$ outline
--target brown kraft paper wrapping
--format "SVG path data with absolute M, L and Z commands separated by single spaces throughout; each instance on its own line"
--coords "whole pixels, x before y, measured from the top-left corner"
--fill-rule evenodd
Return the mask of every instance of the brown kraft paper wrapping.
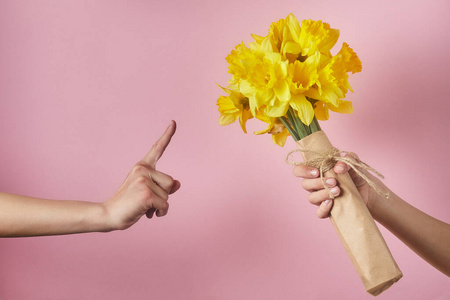
M 378 295 L 387 289 L 401 278 L 402 274 L 377 226 L 349 175 L 350 174 L 337 174 L 330 170 L 324 174 L 324 176 L 337 178 L 341 191 L 341 195 L 334 200 L 334 204 L 330 214 L 331 221 L 354 266 L 364 285 L 367 292 L 375 296 Z M 323 131 L 318 131 L 304 138 L 297 142 L 299 148 L 303 150 L 309 150 L 321 153 L 326 153 L 333 147 Z M 305 160 L 316 158 L 317 154 L 309 152 L 301 152 Z

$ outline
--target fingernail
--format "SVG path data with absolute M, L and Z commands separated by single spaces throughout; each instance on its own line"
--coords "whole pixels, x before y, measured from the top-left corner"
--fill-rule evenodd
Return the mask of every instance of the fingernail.
M 345 171 L 345 167 L 341 164 L 337 164 L 339 165 L 336 165 L 335 170 L 337 173 L 343 173 Z
M 314 176 L 318 176 L 319 173 L 317 169 L 313 169 L 309 171 L 310 175 Z
M 325 206 L 329 205 L 331 201 L 331 200 L 328 199 L 323 202 Z
M 325 182 L 330 186 L 334 185 L 334 179 L 330 178 L 327 178 Z
M 331 193 L 334 195 L 338 195 L 338 191 L 339 192 L 337 187 L 335 187 L 331 189 Z

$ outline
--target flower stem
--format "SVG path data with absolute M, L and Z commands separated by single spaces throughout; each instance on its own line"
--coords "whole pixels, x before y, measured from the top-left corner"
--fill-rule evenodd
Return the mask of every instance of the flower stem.
M 291 135 L 294 139 L 296 141 L 300 140 L 300 138 L 297 133 L 292 127 L 288 120 L 287 121 L 286 117 L 279 117 L 280 120 L 287 129 Z
M 309 127 L 311 128 L 311 133 L 318 131 L 322 130 L 321 129 L 321 128 L 318 121 L 315 116 L 314 116 L 313 120 Z
M 279 119 L 287 129 L 296 142 L 297 141 L 313 133 L 322 130 L 317 119 L 315 116 L 309 126 L 304 124 L 296 115 L 293 109 L 289 108 L 285 117 L 279 117 Z
M 299 138 L 300 139 L 305 137 L 311 133 L 308 126 L 305 125 L 295 114 L 295 113 L 291 107 L 290 107 L 287 113 L 287 116 L 289 120 L 296 132 Z

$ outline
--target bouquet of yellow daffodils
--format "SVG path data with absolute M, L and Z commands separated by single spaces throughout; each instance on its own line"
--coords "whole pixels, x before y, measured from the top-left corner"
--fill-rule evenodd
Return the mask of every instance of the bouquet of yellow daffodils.
M 242 129 L 246 133 L 246 121 L 254 117 L 269 124 L 266 129 L 255 133 L 257 134 L 270 133 L 275 143 L 281 146 L 285 144 L 286 139 L 289 134 L 297 141 L 313 132 L 320 130 L 317 120 L 327 120 L 329 110 L 342 113 L 352 113 L 352 105 L 350 101 L 342 100 L 351 88 L 348 81 L 348 73 L 360 72 L 362 67 L 361 62 L 355 52 L 345 43 L 337 55 L 333 56 L 330 51 L 338 40 L 339 30 L 330 28 L 329 24 L 320 21 L 304 20 L 301 26 L 296 18 L 291 14 L 271 25 L 268 36 L 264 37 L 252 35 L 255 41 L 246 46 L 242 43 L 237 46 L 226 59 L 229 64 L 229 72 L 232 76 L 228 87 L 223 89 L 229 96 L 221 96 L 218 101 L 220 115 L 219 124 L 228 125 L 239 119 Z
M 336 161 L 340 160 L 341 152 L 334 148 L 320 127 L 318 120 L 328 120 L 330 111 L 342 113 L 352 113 L 352 102 L 344 100 L 347 91 L 352 90 L 348 81 L 348 73 L 360 72 L 363 66 L 356 53 L 345 42 L 335 56 L 331 52 L 339 37 L 339 30 L 331 28 L 329 24 L 321 21 L 305 20 L 300 24 L 293 14 L 289 14 L 286 18 L 272 24 L 268 36 L 251 35 L 255 40 L 247 45 L 243 43 L 237 45 L 226 58 L 229 65 L 229 72 L 232 76 L 227 87 L 221 87 L 228 96 L 221 96 L 217 102 L 220 114 L 219 123 L 225 126 L 239 120 L 242 129 L 246 134 L 246 122 L 254 117 L 268 124 L 266 129 L 254 133 L 259 134 L 270 133 L 276 145 L 283 146 L 289 134 L 294 138 L 305 160 L 320 169 L 321 175 L 336 177 L 340 184 L 341 196 L 337 198 L 330 213 L 330 218 L 367 291 L 376 296 L 403 277 L 372 217 L 348 174 L 340 175 L 335 174 L 332 169 Z M 373 170 L 361 161 L 345 161 L 358 172 L 357 167 Z

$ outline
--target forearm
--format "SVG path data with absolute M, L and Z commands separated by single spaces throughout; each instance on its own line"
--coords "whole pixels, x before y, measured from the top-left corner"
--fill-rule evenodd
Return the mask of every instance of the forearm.
M 450 277 L 450 225 L 434 218 L 417 209 L 409 204 L 393 193 L 388 200 L 373 201 L 373 206 L 369 208 L 374 218 L 406 244 L 410 248 L 425 260 L 439 270 Z
M 0 193 L 0 237 L 20 237 L 29 236 L 52 235 L 70 234 L 99 231 L 110 231 L 105 221 L 105 210 L 102 204 L 98 203 L 77 201 L 61 200 L 48 200 L 10 194 Z

